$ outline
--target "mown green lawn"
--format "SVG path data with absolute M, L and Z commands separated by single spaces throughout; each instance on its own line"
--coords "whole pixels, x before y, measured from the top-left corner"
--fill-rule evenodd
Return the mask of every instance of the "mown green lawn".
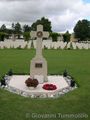
M 79 84 L 79 88 L 73 91 L 68 93 L 61 97 L 57 99 L 35 99 L 25 98 L 15 94 L 13 94 L 7 91 L 3 90 L 0 89 L 0 120 L 43 120 L 42 118 L 33 118 L 33 113 L 41 114 L 41 115 L 46 113 L 49 114 L 56 114 L 60 113 L 63 115 L 68 114 L 87 114 L 88 116 L 88 118 L 84 118 L 81 120 L 88 120 L 90 119 L 89 115 L 90 117 L 90 50 L 44 50 L 43 53 L 48 62 L 48 74 L 62 74 L 65 68 L 66 69 L 67 69 L 71 76 L 72 75 L 75 79 L 78 84 Z M 10 50 L 4 49 L 6 50 L 0 50 L 0 75 L 2 75 L 6 73 L 11 68 L 13 69 L 14 73 L 21 74 L 29 74 L 30 68 L 30 62 L 31 58 L 35 55 L 35 50 L 22 50 L 8 49 Z M 80 118 L 67 118 L 69 117 L 61 119 L 62 120 L 80 120 Z M 50 119 L 50 117 L 44 120 L 61 120 L 60 119 L 57 114 L 57 117 L 55 118 L 53 117 Z

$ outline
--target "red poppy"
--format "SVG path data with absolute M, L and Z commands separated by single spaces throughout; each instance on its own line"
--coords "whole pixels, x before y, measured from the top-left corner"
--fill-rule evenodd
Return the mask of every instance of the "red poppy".
M 56 85 L 50 84 L 44 84 L 42 88 L 46 90 L 56 90 L 57 89 Z

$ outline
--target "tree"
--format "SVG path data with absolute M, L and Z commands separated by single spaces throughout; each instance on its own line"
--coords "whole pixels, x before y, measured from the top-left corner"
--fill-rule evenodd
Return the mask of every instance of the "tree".
M 12 33 L 15 34 L 15 25 L 16 24 L 12 23 Z
M 34 23 L 31 25 L 31 29 L 34 30 L 36 30 L 36 28 L 38 24 L 42 24 L 45 32 L 46 31 L 52 32 L 51 27 L 52 29 L 51 24 L 51 22 L 47 19 L 44 17 L 42 17 L 42 18 L 38 20 Z
M 23 36 L 25 40 L 25 41 L 29 41 L 30 37 L 30 32 L 25 32 L 24 31 Z
M 50 37 L 52 37 L 52 41 L 57 41 L 58 36 L 60 36 L 60 34 L 52 32 L 50 33 Z
M 64 41 L 65 42 L 69 42 L 70 40 L 71 33 L 70 35 L 69 31 L 68 31 L 63 35 Z
M 0 41 L 4 41 L 6 34 L 4 32 L 0 32 Z
M 83 19 L 85 20 L 79 20 L 75 26 L 74 29 L 75 36 L 77 39 L 78 37 L 80 41 L 84 41 L 90 38 L 90 21 Z
M 31 31 L 31 27 L 27 25 L 24 25 L 23 27 L 23 31 L 26 32 L 30 32 Z
M 4 24 L 3 24 L 0 29 L 0 37 L 1 41 L 5 41 L 4 40 L 6 37 L 8 39 L 10 34 L 12 33 L 12 30 L 5 27 L 7 26 Z
M 7 29 L 5 24 L 3 24 L 0 29 L 1 32 L 6 32 L 6 28 Z
M 14 27 L 15 29 L 15 33 L 18 34 L 18 40 L 20 37 L 21 32 L 22 33 L 21 29 L 22 31 L 20 23 L 16 23 Z

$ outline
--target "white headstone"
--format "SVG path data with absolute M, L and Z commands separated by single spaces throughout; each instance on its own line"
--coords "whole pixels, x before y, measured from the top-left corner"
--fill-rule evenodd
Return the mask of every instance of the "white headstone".
M 67 43 L 67 49 L 69 49 L 71 44 L 71 42 Z
M 42 44 L 42 48 L 52 49 L 51 48 L 52 40 L 48 39 L 50 40 L 43 40 Z
M 4 49 L 4 42 L 2 40 L 0 43 L 0 49 Z
M 73 49 L 76 49 L 76 43 L 72 42 L 72 45 Z

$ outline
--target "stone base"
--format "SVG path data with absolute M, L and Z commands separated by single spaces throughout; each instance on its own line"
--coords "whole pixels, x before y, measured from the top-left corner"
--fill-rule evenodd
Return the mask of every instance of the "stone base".
M 48 81 L 48 78 L 47 78 L 47 61 L 45 60 L 45 58 L 42 57 L 39 57 L 40 58 L 36 57 L 31 60 L 31 65 L 30 65 L 30 76 L 31 76 L 31 78 L 35 78 L 35 76 L 43 76 L 42 78 L 44 79 L 40 81 L 43 81 L 41 83 L 43 83 L 43 82 L 47 82 Z M 39 83 L 40 83 L 40 82 Z
M 54 90 L 49 91 L 51 90 L 46 90 L 42 88 L 45 83 L 41 84 L 39 84 L 36 88 L 31 90 L 32 89 L 30 89 L 26 86 L 25 81 L 31 76 L 27 75 L 14 75 L 8 79 L 10 79 L 8 82 L 7 87 L 4 88 L 9 91 L 20 95 L 25 97 L 38 98 L 36 97 L 43 98 L 56 98 L 63 95 L 64 94 L 77 88 L 75 84 L 75 87 L 70 87 L 70 84 L 69 84 L 71 80 L 63 77 L 64 76 L 58 76 L 60 75 L 56 76 L 57 75 L 52 76 L 48 76 L 48 82 L 46 83 L 51 84 L 53 84 L 57 86 L 57 88 L 58 89 Z

